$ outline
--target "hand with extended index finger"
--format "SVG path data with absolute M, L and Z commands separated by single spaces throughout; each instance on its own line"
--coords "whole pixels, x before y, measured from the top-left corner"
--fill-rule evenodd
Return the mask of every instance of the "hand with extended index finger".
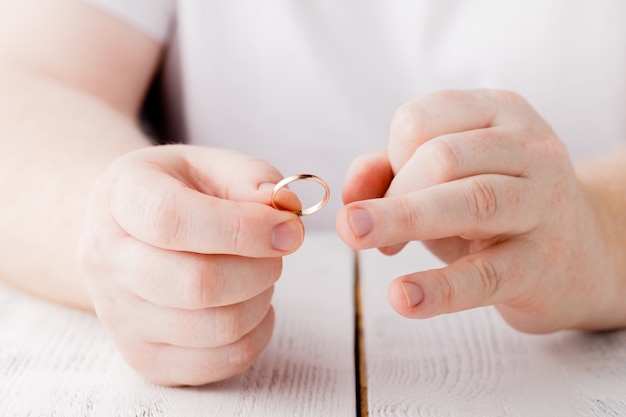
M 390 285 L 389 294 L 391 304 L 401 314 L 408 317 L 423 318 L 480 306 L 495 305 L 511 325 L 527 332 L 547 332 L 565 328 L 608 328 L 626 324 L 621 316 L 613 318 L 606 311 L 618 311 L 615 289 L 617 284 L 600 217 L 588 192 L 578 179 L 564 145 L 541 117 L 518 95 L 500 91 L 477 90 L 439 92 L 416 99 L 398 109 L 392 121 L 388 152 L 365 155 L 355 161 L 348 175 L 344 192 L 345 206 L 337 217 L 337 231 L 349 245 L 359 249 L 377 247 L 390 254 L 400 250 L 405 241 L 422 240 L 431 251 L 450 264 L 443 269 L 419 272 L 399 278 Z
M 294 213 L 274 209 L 269 205 L 272 188 L 283 176 L 264 161 L 232 151 L 186 146 L 161 146 L 142 149 L 119 158 L 101 175 L 94 187 L 83 230 L 80 253 L 95 310 L 128 363 L 148 379 L 164 385 L 198 385 L 226 378 L 247 369 L 268 343 L 273 328 L 273 313 L 270 305 L 274 284 L 280 276 L 283 256 L 296 250 L 303 240 L 304 230 L 300 219 Z M 300 209 L 300 202 L 290 191 L 280 192 L 281 207 Z

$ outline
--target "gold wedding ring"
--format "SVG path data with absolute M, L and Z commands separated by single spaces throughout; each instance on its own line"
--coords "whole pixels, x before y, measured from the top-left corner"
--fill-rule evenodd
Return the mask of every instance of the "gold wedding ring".
M 271 203 L 273 207 L 280 210 L 281 208 L 276 204 L 275 199 L 279 191 L 291 183 L 297 181 L 304 180 L 317 182 L 324 187 L 325 193 L 322 199 L 316 204 L 308 208 L 298 211 L 293 212 L 299 216 L 305 216 L 313 214 L 321 210 L 327 203 L 330 197 L 330 189 L 326 182 L 322 179 L 314 175 L 308 174 L 300 174 L 285 178 L 277 183 L 273 189 L 271 197 Z

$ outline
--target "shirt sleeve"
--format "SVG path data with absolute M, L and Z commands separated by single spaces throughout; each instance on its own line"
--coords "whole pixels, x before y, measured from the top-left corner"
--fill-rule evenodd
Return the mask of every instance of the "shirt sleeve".
M 166 42 L 174 16 L 176 7 L 176 0 L 85 0 L 98 6 L 126 21 L 155 39 L 162 43 Z

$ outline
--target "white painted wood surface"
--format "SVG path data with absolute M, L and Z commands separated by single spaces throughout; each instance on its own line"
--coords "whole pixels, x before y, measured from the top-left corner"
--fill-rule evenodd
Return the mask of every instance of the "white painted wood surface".
M 166 388 L 147 383 L 126 366 L 94 316 L 35 300 L 0 283 L 0 416 L 53 416 L 68 417 L 91 416 L 189 416 L 355 416 L 356 410 L 353 335 L 354 315 L 353 302 L 352 259 L 350 250 L 334 236 L 310 234 L 298 253 L 285 258 L 284 273 L 275 291 L 276 326 L 271 344 L 250 371 L 226 381 L 199 388 Z
M 570 331 L 540 336 L 523 334 L 509 327 L 491 307 L 423 320 L 404 319 L 393 311 L 387 302 L 387 287 L 391 280 L 403 274 L 438 267 L 442 265 L 419 244 L 413 243 L 397 256 L 387 257 L 373 250 L 360 253 L 362 302 L 367 374 L 369 416 L 568 416 L 626 416 L 626 331 L 597 334 Z
M 309 235 L 301 251 L 285 259 L 285 270 L 274 297 L 277 319 L 273 341 L 251 370 L 238 377 L 205 387 L 175 389 L 156 386 L 144 381 L 125 365 L 94 316 L 43 302 L 0 284 L 0 416 L 108 416 L 357 416 L 353 349 L 352 253 L 334 235 Z M 361 253 L 361 271 L 366 350 L 369 416 L 626 416 L 626 331 L 601 334 L 565 332 L 544 336 L 525 335 L 512 329 L 490 307 L 422 321 L 406 320 L 393 312 L 387 302 L 387 284 L 400 274 L 441 265 L 416 243 L 396 257 L 386 257 L 372 250 Z

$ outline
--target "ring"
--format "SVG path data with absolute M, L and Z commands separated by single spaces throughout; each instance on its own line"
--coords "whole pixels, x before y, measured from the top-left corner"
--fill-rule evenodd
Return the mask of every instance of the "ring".
M 280 190 L 289 184 L 296 181 L 305 180 L 313 181 L 318 183 L 324 187 L 325 193 L 321 201 L 311 207 L 298 211 L 294 211 L 295 214 L 299 216 L 305 216 L 313 214 L 322 209 L 327 203 L 330 197 L 330 189 L 326 182 L 322 179 L 314 175 L 308 174 L 300 174 L 285 178 L 277 183 L 273 189 L 271 197 L 271 203 L 273 207 L 280 210 L 281 208 L 275 203 L 275 197 Z

